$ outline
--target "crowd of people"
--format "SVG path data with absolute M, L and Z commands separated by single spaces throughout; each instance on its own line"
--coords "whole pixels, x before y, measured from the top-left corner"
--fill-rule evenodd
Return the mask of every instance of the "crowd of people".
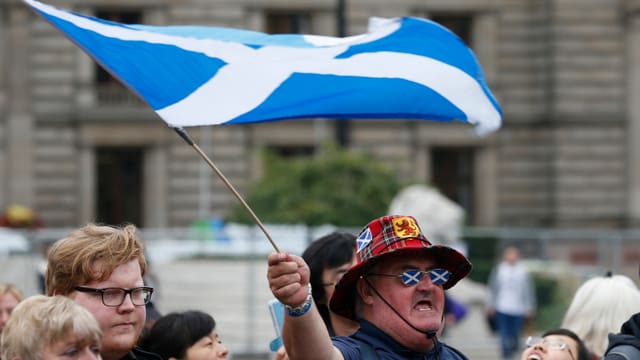
M 443 360 L 469 359 L 467 355 L 442 340 L 443 331 L 454 308 L 461 307 L 445 293 L 471 272 L 472 264 L 464 254 L 449 246 L 430 243 L 413 216 L 389 215 L 372 220 L 356 235 L 336 231 L 312 242 L 301 256 L 284 252 L 275 252 L 268 256 L 266 274 L 271 293 L 284 307 L 282 346 L 273 357 L 278 360 L 412 359 Z M 46 295 L 35 295 L 25 299 L 16 285 L 0 284 L 0 358 L 6 360 L 216 360 L 229 358 L 229 351 L 222 342 L 213 316 L 195 309 L 161 315 L 153 305 L 154 286 L 148 280 L 148 267 L 142 242 L 134 225 L 120 227 L 87 224 L 52 244 L 47 253 L 45 280 Z M 524 351 L 520 343 L 523 338 L 523 325 L 536 314 L 535 289 L 530 275 L 521 263 L 519 249 L 511 246 L 504 249 L 502 260 L 490 274 L 487 315 L 495 320 L 503 359 L 540 360 L 640 359 L 640 291 L 632 280 L 626 276 L 609 274 L 586 281 L 576 292 L 560 327 L 526 339 Z

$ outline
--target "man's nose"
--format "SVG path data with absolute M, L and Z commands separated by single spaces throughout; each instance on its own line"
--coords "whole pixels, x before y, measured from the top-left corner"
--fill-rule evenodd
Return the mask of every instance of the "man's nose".
M 129 294 L 125 294 L 125 297 L 123 302 L 118 308 L 118 310 L 122 311 L 123 310 L 130 310 L 135 309 L 136 306 L 134 305 L 131 297 L 132 295 L 130 292 Z
M 534 345 L 534 349 L 541 350 L 539 351 L 546 352 L 547 347 L 546 347 L 544 342 L 537 343 L 539 344 Z
M 433 287 L 434 285 L 428 273 L 424 273 L 423 272 L 422 277 L 416 286 L 420 289 L 423 290 L 429 289 Z

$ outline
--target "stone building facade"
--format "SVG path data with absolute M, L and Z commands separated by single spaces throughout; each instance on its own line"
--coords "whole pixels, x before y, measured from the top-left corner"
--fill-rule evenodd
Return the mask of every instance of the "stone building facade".
M 365 33 L 368 17 L 423 16 L 457 27 L 479 58 L 488 81 L 504 111 L 504 127 L 488 137 L 476 137 L 468 126 L 421 121 L 351 120 L 347 129 L 349 149 L 365 151 L 394 168 L 401 178 L 427 183 L 456 185 L 445 190 L 468 208 L 471 225 L 488 226 L 588 227 L 616 228 L 640 225 L 640 141 L 640 68 L 640 0 L 345 0 L 344 19 L 346 35 Z M 174 227 L 187 225 L 199 217 L 224 216 L 236 200 L 196 153 L 177 136 L 149 108 L 109 81 L 93 62 L 61 34 L 18 0 L 0 0 L 0 209 L 15 202 L 33 207 L 47 226 L 77 226 L 118 208 L 143 227 Z M 340 25 L 337 0 L 48 0 L 50 4 L 101 17 L 159 25 L 196 24 L 242 28 L 268 32 L 288 30 L 335 36 Z M 191 128 L 190 134 L 241 193 L 260 175 L 259 150 L 266 146 L 288 151 L 317 148 L 336 135 L 336 121 L 316 119 L 237 126 Z

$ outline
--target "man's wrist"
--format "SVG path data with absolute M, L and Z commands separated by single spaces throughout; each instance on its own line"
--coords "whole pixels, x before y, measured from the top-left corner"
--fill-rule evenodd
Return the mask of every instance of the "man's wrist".
M 289 316 L 298 317 L 303 315 L 307 313 L 311 308 L 313 304 L 312 289 L 310 284 L 308 284 L 308 293 L 307 297 L 303 303 L 298 306 L 293 307 L 285 304 L 285 310 Z

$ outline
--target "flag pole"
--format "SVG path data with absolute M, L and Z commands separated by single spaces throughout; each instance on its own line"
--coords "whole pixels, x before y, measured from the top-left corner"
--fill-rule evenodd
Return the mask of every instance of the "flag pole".
M 280 250 L 262 223 L 254 212 L 225 176 L 218 168 L 191 138 L 184 128 L 180 127 L 173 127 L 174 131 L 193 148 L 205 161 L 220 178 L 227 187 L 240 202 L 242 205 L 249 213 L 255 222 L 265 235 L 276 252 L 280 253 Z

